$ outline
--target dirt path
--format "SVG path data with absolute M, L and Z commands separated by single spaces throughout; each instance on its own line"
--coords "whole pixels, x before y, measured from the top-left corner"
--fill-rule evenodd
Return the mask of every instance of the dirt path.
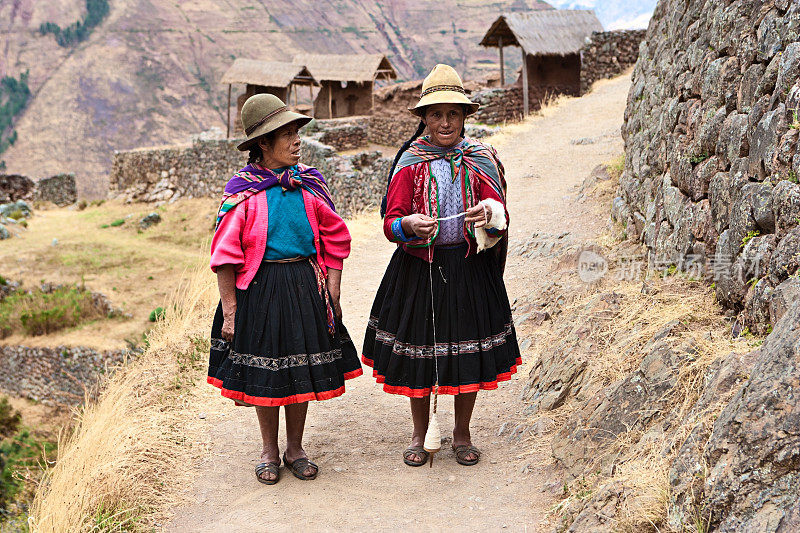
M 479 465 L 469 468 L 458 465 L 451 452 L 439 453 L 433 468 L 408 468 L 399 456 L 411 437 L 408 399 L 383 393 L 369 374 L 349 382 L 344 397 L 310 405 L 305 444 L 308 453 L 321 467 L 321 475 L 315 482 L 302 482 L 285 473 L 280 483 L 272 488 L 256 483 L 252 470 L 261 447 L 254 413 L 251 409 L 235 408 L 209 385 L 192 415 L 206 417 L 208 446 L 201 463 L 194 465 L 197 482 L 186 490 L 189 502 L 175 509 L 175 516 L 166 526 L 166 531 L 232 531 L 477 530 L 540 531 L 547 522 L 547 510 L 555 497 L 545 488 L 553 478 L 546 449 L 522 445 L 498 431 L 504 423 L 509 428 L 524 420 L 519 396 L 531 364 L 528 359 L 512 381 L 502 384 L 498 390 L 480 393 L 473 420 L 473 442 L 485 452 Z M 511 243 L 529 240 L 531 235 L 570 232 L 581 239 L 596 234 L 605 221 L 596 207 L 575 202 L 575 189 L 595 166 L 621 153 L 622 143 L 619 134 L 629 82 L 627 77 L 598 84 L 592 93 L 580 99 L 568 100 L 492 139 L 506 167 L 510 191 Z M 349 223 L 354 236 L 354 251 L 345 265 L 343 300 L 346 324 L 360 349 L 372 299 L 394 247 L 382 237 L 378 215 L 370 214 Z M 511 254 L 505 276 L 512 301 L 541 283 L 551 258 L 525 259 Z M 443 436 L 452 431 L 452 397 L 440 403 Z

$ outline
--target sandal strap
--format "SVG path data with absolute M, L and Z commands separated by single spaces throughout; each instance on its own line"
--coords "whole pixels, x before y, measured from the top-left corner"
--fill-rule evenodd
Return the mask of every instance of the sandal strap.
M 474 446 L 468 445 L 461 445 L 454 448 L 457 457 L 463 459 L 470 453 L 474 454 L 478 458 L 480 457 L 482 452 Z
M 429 453 L 422 447 L 416 446 L 414 447 L 410 447 L 406 449 L 403 453 L 403 457 L 406 459 L 410 458 L 413 455 L 417 455 L 423 457 L 427 460 Z
M 284 463 L 297 475 L 310 478 L 315 477 L 319 470 L 318 465 L 306 457 L 299 458 L 292 462 L 287 461 L 284 454 Z M 312 467 L 315 471 L 311 474 L 305 474 L 305 472 L 308 467 Z

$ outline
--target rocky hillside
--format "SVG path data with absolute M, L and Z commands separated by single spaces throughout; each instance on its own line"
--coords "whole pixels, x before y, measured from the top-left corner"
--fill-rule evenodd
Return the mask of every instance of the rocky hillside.
M 30 0 L 0 0 L 0 77 L 30 71 L 28 83 L 34 95 L 14 126 L 19 136 L 15 144 L 0 156 L 10 170 L 36 179 L 61 172 L 76 172 L 81 195 L 102 195 L 113 150 L 186 141 L 189 136 L 216 126 L 224 129 L 226 89 L 218 80 L 235 57 L 286 59 L 299 52 L 386 52 L 404 80 L 421 77 L 435 62 L 451 62 L 469 78 L 478 78 L 495 69 L 496 51 L 481 48 L 477 43 L 497 15 L 503 11 L 550 8 L 541 0 L 504 0 L 488 3 L 477 0 L 444 0 L 424 5 L 403 0 L 368 2 L 362 0 L 267 3 L 255 0 L 232 0 L 223 4 L 201 0 L 193 3 L 111 0 L 109 13 L 85 41 L 62 48 L 52 34 L 42 35 L 38 28 L 48 22 L 66 27 L 85 16 L 85 3 L 81 0 L 59 0 L 47 3 Z
M 685 269 L 693 279 L 705 276 L 732 317 L 730 331 L 734 338 L 752 338 L 752 332 L 770 334 L 759 349 L 743 358 L 734 354 L 716 361 L 694 386 L 703 392 L 694 407 L 705 409 L 712 399 L 725 405 L 712 422 L 699 423 L 677 441 L 680 450 L 670 466 L 670 526 L 679 530 L 788 532 L 800 530 L 798 491 L 800 484 L 800 400 L 796 395 L 800 312 L 800 201 L 798 137 L 800 130 L 800 3 L 788 0 L 749 1 L 660 0 L 635 69 L 623 131 L 626 144 L 626 162 L 613 212 L 631 238 L 645 242 L 650 264 L 661 270 Z M 632 406 L 633 391 L 651 395 L 684 375 L 685 364 L 661 358 L 654 347 L 639 374 L 627 380 L 632 389 L 624 401 L 601 414 L 662 412 L 654 401 Z

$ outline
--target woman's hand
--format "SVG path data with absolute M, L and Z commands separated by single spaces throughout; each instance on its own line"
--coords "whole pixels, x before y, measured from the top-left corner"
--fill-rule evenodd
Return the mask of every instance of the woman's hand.
M 341 320 L 343 314 L 340 302 L 341 280 L 342 271 L 337 269 L 329 268 L 327 270 L 327 287 L 330 297 L 331 304 L 335 315 L 337 319 Z
M 231 313 L 223 311 L 223 324 L 221 332 L 222 338 L 229 342 L 233 340 L 234 333 L 235 315 L 235 307 Z
M 406 216 L 402 218 L 402 222 L 403 232 L 407 235 L 415 235 L 420 238 L 427 239 L 431 238 L 435 234 L 437 227 L 437 222 L 435 219 L 425 215 L 417 213 L 412 215 Z
M 479 228 L 484 226 L 490 222 L 492 217 L 492 212 L 490 207 L 481 202 L 466 211 L 465 219 L 465 223 L 470 224 L 474 223 L 476 228 Z
M 225 264 L 218 267 L 217 272 L 217 277 L 223 314 L 223 324 L 221 334 L 226 341 L 232 341 L 234 334 L 234 328 L 237 305 L 236 301 L 235 272 L 234 266 Z

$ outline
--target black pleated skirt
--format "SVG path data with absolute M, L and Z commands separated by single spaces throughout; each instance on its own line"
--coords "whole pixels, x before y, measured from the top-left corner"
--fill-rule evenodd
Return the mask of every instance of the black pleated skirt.
M 429 264 L 399 248 L 393 255 L 375 298 L 367 328 L 362 355 L 363 362 L 373 368 L 373 375 L 386 392 L 414 397 L 427 396 L 438 379 L 440 393 L 455 394 L 496 389 L 499 381 L 510 380 L 521 360 L 506 289 L 494 254 L 482 253 L 465 258 L 466 246 L 451 248 L 435 248 L 432 269 L 436 343 L 434 351 L 434 334 Z
M 278 406 L 337 397 L 345 393 L 345 380 L 362 375 L 362 370 L 356 349 L 344 325 L 337 321 L 335 336 L 328 332 L 326 306 L 318 290 L 316 275 L 309 259 L 297 262 L 281 263 L 263 262 L 247 290 L 236 290 L 237 308 L 233 341 L 229 343 L 221 338 L 223 319 L 221 302 L 217 309 L 212 326 L 209 368 L 207 381 L 221 390 L 222 395 L 242 405 Z

